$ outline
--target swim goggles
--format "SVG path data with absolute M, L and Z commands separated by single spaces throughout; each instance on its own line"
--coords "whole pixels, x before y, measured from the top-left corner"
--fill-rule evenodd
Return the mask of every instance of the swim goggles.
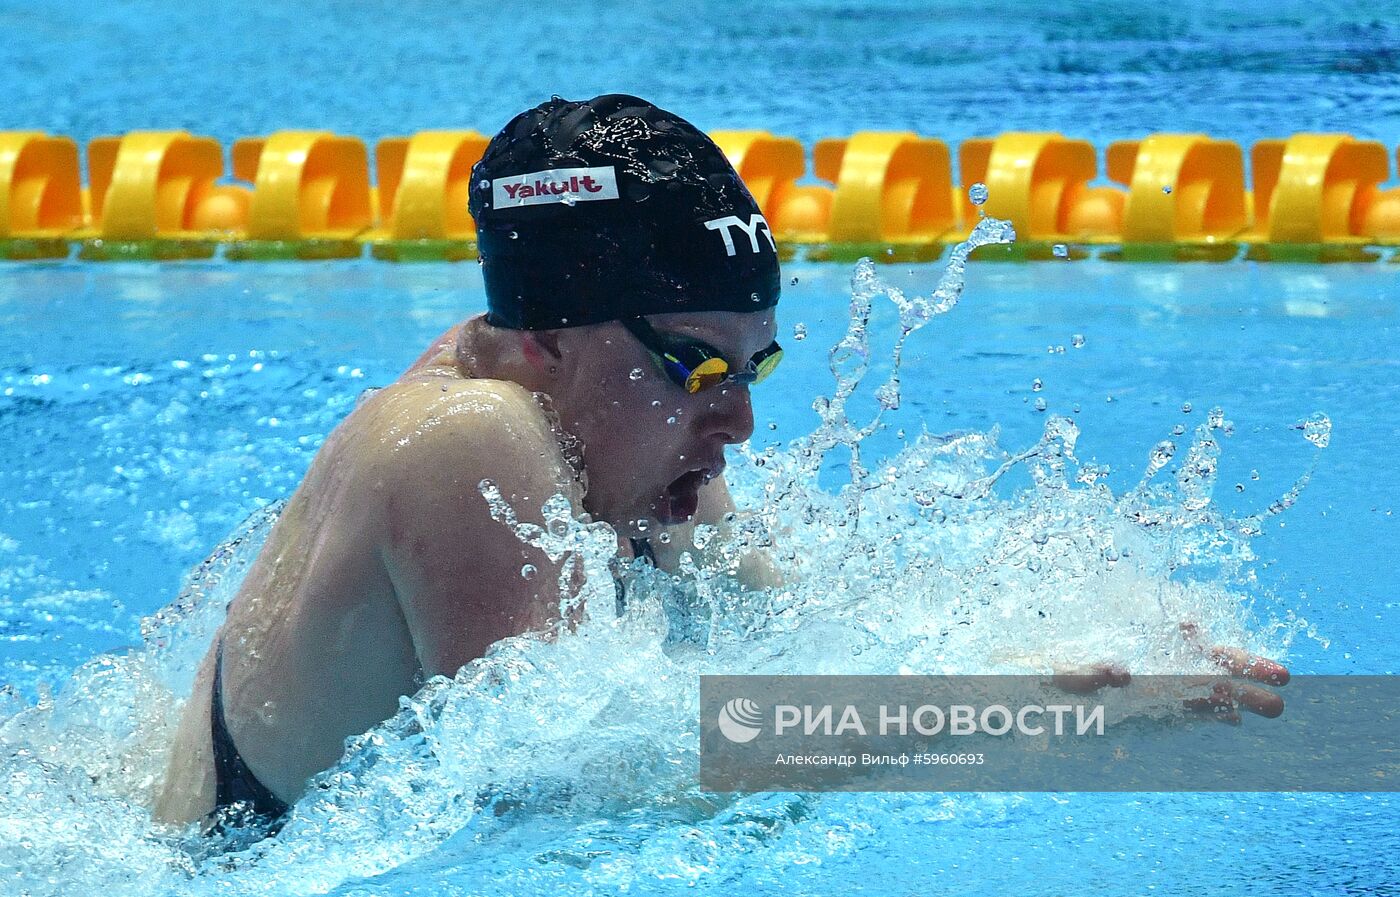
M 622 323 L 654 357 L 669 379 L 692 395 L 725 383 L 750 384 L 760 382 L 772 373 L 782 358 L 783 350 L 776 341 L 753 356 L 742 370 L 731 371 L 729 363 L 717 349 L 701 341 L 660 334 L 642 317 L 624 318 Z

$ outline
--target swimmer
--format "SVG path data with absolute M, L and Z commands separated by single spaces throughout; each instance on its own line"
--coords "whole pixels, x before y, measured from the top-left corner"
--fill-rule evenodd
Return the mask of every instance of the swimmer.
M 396 382 L 366 398 L 329 436 L 268 536 L 205 659 L 181 718 L 155 813 L 162 820 L 188 824 L 232 805 L 275 828 L 314 775 L 339 761 L 346 739 L 388 719 L 430 676 L 451 675 L 500 639 L 556 624 L 559 566 L 493 518 L 479 484 L 492 480 L 523 522 L 543 523 L 542 504 L 557 493 L 568 497 L 578 518 L 609 523 L 619 535 L 619 553 L 674 572 L 697 524 L 720 525 L 735 507 L 724 477 L 726 446 L 747 441 L 754 427 L 749 388 L 769 375 L 781 360 L 774 311 L 781 290 L 776 245 L 758 206 L 720 149 L 694 125 L 636 97 L 608 94 L 583 103 L 553 99 L 514 118 L 493 138 L 472 174 L 469 208 L 477 224 L 488 309 L 444 333 Z M 754 553 L 740 564 L 739 583 L 758 590 L 778 582 L 770 562 Z
M 431 676 L 452 675 L 500 639 L 557 624 L 559 566 L 493 518 L 480 484 L 492 481 L 523 522 L 543 523 L 543 502 L 562 493 L 579 519 L 607 522 L 618 534 L 619 555 L 642 557 L 671 573 L 689 550 L 697 524 L 717 525 L 722 536 L 736 508 L 724 479 L 725 447 L 748 440 L 754 425 L 749 388 L 773 373 L 783 354 L 775 338 L 780 276 L 775 240 L 756 203 L 718 147 L 693 125 L 638 98 L 612 94 L 584 102 L 549 101 L 514 118 L 493 138 L 472 174 L 469 207 L 476 222 L 488 310 L 449 329 L 393 384 L 370 395 L 331 433 L 277 520 L 200 667 L 178 727 L 155 815 L 170 823 L 190 823 L 234 807 L 275 829 L 314 775 L 340 761 L 345 740 L 384 721 Z M 1216 662 L 1241 678 L 1283 685 L 1288 672 L 1267 659 L 1202 644 Z M 1103 666 L 1061 675 L 1060 687 L 1081 692 L 1127 684 L 1127 672 Z M 779 584 L 772 562 L 757 552 L 743 557 L 737 577 L 742 587 L 760 589 Z M 1267 699 L 1246 691 L 1216 696 L 1213 711 L 1228 703 L 1271 715 Z

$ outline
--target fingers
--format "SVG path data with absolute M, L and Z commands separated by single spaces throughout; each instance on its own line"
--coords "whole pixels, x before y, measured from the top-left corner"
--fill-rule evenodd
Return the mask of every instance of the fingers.
M 1268 718 L 1277 718 L 1284 711 L 1284 700 L 1278 695 L 1256 686 L 1248 685 L 1233 686 L 1236 700 L 1248 710 L 1258 715 Z
M 1239 725 L 1240 717 L 1237 707 L 1241 707 L 1255 714 L 1274 719 L 1283 713 L 1284 701 L 1280 696 L 1254 685 L 1241 685 L 1223 681 L 1213 683 L 1211 694 L 1206 697 L 1187 699 L 1182 704 L 1188 711 L 1227 723 Z
M 1217 683 L 1208 697 L 1194 698 L 1183 700 L 1183 706 L 1189 712 L 1236 726 L 1240 723 L 1240 716 L 1236 708 L 1228 683 Z
M 1286 685 L 1291 677 L 1286 667 L 1271 659 L 1249 653 L 1241 649 L 1224 646 L 1213 646 L 1208 653 L 1211 659 L 1234 675 L 1276 686 Z
M 1202 643 L 1198 626 L 1191 622 L 1181 622 L 1179 629 L 1186 642 L 1209 656 L 1211 660 L 1234 675 L 1276 686 L 1286 685 L 1292 676 L 1287 668 L 1276 661 L 1259 655 L 1253 655 L 1239 648 L 1217 645 L 1206 648 Z
M 1105 687 L 1124 687 L 1130 683 L 1132 677 L 1125 668 L 1116 664 L 1099 664 L 1088 667 L 1081 667 L 1057 671 L 1052 678 L 1054 686 L 1064 691 L 1076 694 L 1091 694 Z

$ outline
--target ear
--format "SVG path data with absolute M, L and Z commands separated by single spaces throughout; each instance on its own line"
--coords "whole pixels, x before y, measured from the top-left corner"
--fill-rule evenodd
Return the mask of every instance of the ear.
M 521 331 L 521 347 L 522 353 L 528 364 L 539 373 L 554 373 L 557 368 L 557 363 L 562 357 L 559 345 L 558 332 L 550 330 Z

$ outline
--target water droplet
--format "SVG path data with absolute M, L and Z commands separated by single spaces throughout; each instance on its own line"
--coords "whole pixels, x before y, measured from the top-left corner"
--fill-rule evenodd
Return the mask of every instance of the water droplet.
M 478 187 L 481 189 L 489 189 L 491 185 L 489 180 L 483 179 L 478 182 Z
M 519 235 L 517 231 L 510 231 L 507 235 L 509 239 L 514 240 L 518 239 Z
M 651 404 L 652 408 L 657 408 L 661 406 L 661 402 L 658 400 L 654 400 Z
M 790 286 L 796 286 L 799 282 L 799 277 L 793 276 L 790 280 Z
M 1169 440 L 1163 440 L 1154 446 L 1149 455 L 1148 475 L 1154 473 L 1169 462 L 1174 456 L 1177 446 Z
M 760 297 L 758 292 L 752 292 L 750 298 L 753 303 L 757 303 L 760 302 Z
M 629 374 L 629 379 L 633 381 L 641 380 L 644 375 L 643 368 L 638 367 L 631 370 Z
M 1250 473 L 1250 478 L 1257 481 L 1261 477 L 1257 469 L 1252 469 Z
M 772 431 L 777 429 L 777 423 L 770 421 L 768 424 L 768 430 Z
M 1330 442 L 1331 421 L 1327 416 L 1321 413 L 1315 413 L 1308 418 L 1295 424 L 1293 428 L 1302 430 L 1306 439 L 1318 448 L 1326 448 Z
M 974 184 L 969 188 L 968 195 L 970 200 L 974 205 L 979 206 L 985 204 L 988 198 L 988 189 L 984 183 L 979 182 Z
M 1174 425 L 1171 431 L 1173 435 L 1179 436 L 1184 434 L 1185 430 L 1185 426 L 1179 423 Z
M 1109 469 L 1106 465 L 1085 464 L 1080 469 L 1076 476 L 1077 481 L 1088 486 L 1094 486 L 1103 478 L 1107 476 Z
M 1052 246 L 1052 252 L 1055 257 L 1062 258 L 1068 258 L 1069 252 L 1067 245 L 1062 243 L 1057 243 Z
M 1031 387 L 1032 391 L 1037 392 L 1041 391 L 1043 387 L 1043 381 L 1039 378 L 1035 378 L 1032 382 Z
M 1168 195 L 1172 193 L 1172 187 L 1169 185 L 1165 185 L 1161 188 L 1163 193 Z
M 896 434 L 897 438 L 902 440 L 906 438 L 905 430 L 901 428 L 901 429 L 897 430 Z
M 1074 403 L 1072 407 L 1072 411 L 1076 414 L 1080 413 L 1081 408 L 1079 403 Z
M 529 580 L 534 578 L 538 571 L 534 565 L 530 564 L 524 564 L 520 570 L 520 574 L 523 579 Z
M 1082 348 L 1085 344 L 1085 339 L 1083 335 L 1077 333 L 1072 335 L 1071 340 L 1071 347 L 1077 349 Z
M 636 529 L 640 532 L 647 532 L 649 528 L 649 522 L 644 518 L 636 520 Z
M 662 531 L 657 537 L 658 541 L 663 544 L 669 544 L 671 540 L 671 536 L 669 532 Z
M 888 256 L 894 256 L 894 251 L 893 247 L 887 247 L 884 253 Z
M 577 204 L 578 200 L 576 196 L 572 194 L 566 194 L 560 197 L 560 202 L 569 207 L 573 207 Z
M 677 419 L 674 415 L 667 418 L 666 423 L 669 425 L 673 425 L 677 423 Z
M 1037 412 L 1042 412 L 1046 410 L 1047 405 L 1046 400 L 1042 397 L 1038 397 L 1034 403 L 1034 407 Z
M 807 333 L 807 328 L 805 323 L 798 322 L 793 326 L 793 336 L 794 340 L 799 341 L 805 340 Z
M 1245 489 L 1244 483 L 1238 483 L 1234 486 L 1236 491 L 1242 493 Z
M 1191 402 L 1183 402 L 1181 409 L 1182 414 L 1190 414 L 1193 409 Z

